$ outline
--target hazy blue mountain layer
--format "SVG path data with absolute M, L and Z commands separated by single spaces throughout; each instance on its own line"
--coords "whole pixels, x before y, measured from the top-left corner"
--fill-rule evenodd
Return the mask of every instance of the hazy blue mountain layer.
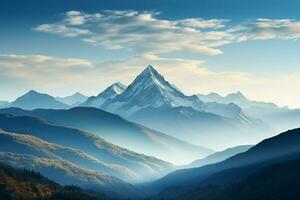
M 69 106 L 77 106 L 87 100 L 90 97 L 85 96 L 78 92 L 70 96 L 62 97 L 56 97 L 56 101 L 57 100 Z
M 41 109 L 30 111 L 15 108 L 1 109 L 0 113 L 11 113 L 15 115 L 28 115 L 38 117 L 44 119 L 50 123 L 64 126 L 77 128 L 92 132 L 112 143 L 143 154 L 154 156 L 161 159 L 179 164 L 185 164 L 213 153 L 212 150 L 202 147 L 190 144 L 162 133 L 128 121 L 119 116 L 94 108 L 82 107 L 78 107 L 67 110 L 49 110 Z
M 33 90 L 32 90 L 27 93 L 19 97 L 9 105 L 12 107 L 17 107 L 29 110 L 32 110 L 38 108 L 57 109 L 65 109 L 69 106 L 57 100 L 53 97 L 47 94 L 45 94 L 39 93 Z

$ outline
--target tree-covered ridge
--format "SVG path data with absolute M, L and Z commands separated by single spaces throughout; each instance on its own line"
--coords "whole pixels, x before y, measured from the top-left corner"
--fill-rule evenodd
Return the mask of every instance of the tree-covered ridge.
M 65 200 L 103 200 L 108 199 L 100 194 L 95 194 L 82 191 L 79 187 L 72 185 L 66 186 L 62 186 L 44 177 L 39 173 L 31 170 L 21 169 L 16 169 L 6 165 L 0 163 L 0 199 L 7 200 L 58 200 L 56 199 Z
M 216 185 L 199 188 L 179 197 L 178 200 L 182 199 L 189 200 L 199 200 L 197 199 L 206 200 L 259 200 L 266 199 L 279 200 L 286 199 L 291 200 L 295 200 L 299 199 L 300 191 L 299 192 L 300 178 L 300 158 L 298 154 L 296 158 L 292 160 L 274 164 L 270 166 L 264 168 L 255 173 L 244 180 L 229 186 L 218 186 Z

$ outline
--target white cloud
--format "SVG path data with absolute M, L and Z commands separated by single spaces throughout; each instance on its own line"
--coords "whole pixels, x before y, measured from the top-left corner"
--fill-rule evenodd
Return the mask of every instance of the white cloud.
M 131 10 L 120 11 L 109 10 L 91 14 L 78 11 L 70 11 L 64 14 L 61 20 L 52 24 L 43 24 L 34 28 L 34 30 L 44 32 L 62 35 L 68 37 L 80 37 L 81 40 L 92 45 L 100 46 L 109 49 L 124 49 L 132 51 L 138 54 L 142 54 L 146 53 L 157 54 L 178 51 L 184 51 L 210 55 L 220 55 L 222 52 L 219 48 L 225 44 L 253 40 L 282 39 L 296 39 L 300 37 L 300 21 L 288 19 L 257 19 L 253 21 L 243 22 L 239 24 L 229 23 L 229 20 L 223 19 L 212 19 L 190 18 L 175 20 L 167 20 L 158 18 L 160 13 L 154 12 L 139 12 Z
M 211 55 L 219 55 L 221 51 L 210 45 L 214 41 L 222 40 L 229 34 L 218 30 L 225 27 L 227 20 L 220 19 L 209 19 L 207 20 L 196 18 L 180 20 L 164 20 L 158 18 L 159 13 L 149 12 L 125 11 L 113 11 L 110 10 L 99 13 L 90 14 L 77 11 L 70 11 L 66 13 L 61 21 L 51 24 L 43 24 L 34 28 L 34 30 L 62 35 L 62 36 L 73 37 L 81 36 L 81 40 L 90 44 L 101 46 L 108 49 L 120 49 L 125 48 L 140 53 L 160 53 L 176 51 L 188 51 L 201 53 Z
M 227 24 L 228 20 L 216 19 L 212 19 L 204 20 L 200 18 L 191 18 L 189 19 L 185 19 L 176 21 L 175 23 L 181 26 L 196 28 L 201 29 L 213 28 L 214 29 L 224 28 L 226 22 Z
M 57 58 L 41 55 L 0 55 L 0 65 L 1 73 L 0 77 L 6 80 L 8 79 L 26 82 L 31 82 L 33 86 L 34 84 L 43 86 L 52 84 L 53 85 L 59 84 L 60 85 L 71 76 L 88 71 L 92 70 L 93 66 L 91 62 L 85 60 L 77 59 L 69 59 Z M 57 82 L 60 81 L 60 83 Z

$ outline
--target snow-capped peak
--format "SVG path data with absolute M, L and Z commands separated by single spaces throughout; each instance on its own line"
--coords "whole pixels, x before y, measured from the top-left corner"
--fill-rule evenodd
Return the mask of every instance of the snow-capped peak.
M 152 65 L 148 65 L 142 72 L 141 75 L 148 76 L 155 76 L 159 74 L 154 68 Z
M 135 111 L 149 106 L 154 107 L 162 107 L 189 106 L 191 107 L 195 104 L 200 103 L 200 100 L 196 97 L 185 96 L 185 95 L 174 87 L 167 81 L 164 78 L 159 72 L 155 70 L 153 66 L 150 65 L 142 71 L 136 78 L 127 88 L 124 92 L 110 101 L 106 102 L 103 106 L 103 108 L 112 111 L 121 109 L 123 108 L 119 108 L 124 106 L 124 110 L 128 115 L 133 110 Z M 126 109 L 129 108 L 129 110 Z
M 125 91 L 126 87 L 125 85 L 119 82 L 117 82 L 111 85 L 98 95 L 97 97 L 106 98 L 104 99 L 111 98 L 112 98 L 120 94 L 124 91 Z
M 123 84 L 119 82 L 116 82 L 108 87 L 102 92 L 96 96 L 93 96 L 89 98 L 84 102 L 80 105 L 83 106 L 90 106 L 99 108 L 106 100 L 114 98 L 119 95 L 126 90 L 126 85 Z
M 129 86 L 127 91 L 126 90 L 122 96 L 126 96 L 126 98 L 132 98 L 133 96 L 140 95 L 145 95 L 148 93 L 154 94 L 159 93 L 163 95 L 167 92 L 176 93 L 178 93 L 178 95 L 182 95 L 182 93 L 172 86 L 169 82 L 165 80 L 163 76 L 159 74 L 159 72 L 155 70 L 153 66 L 150 65 L 144 69 Z

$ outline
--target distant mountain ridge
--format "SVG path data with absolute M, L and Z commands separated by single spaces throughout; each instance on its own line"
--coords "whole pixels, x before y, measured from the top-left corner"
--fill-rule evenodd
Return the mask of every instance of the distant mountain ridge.
M 34 90 L 30 90 L 30 91 L 23 95 L 19 97 L 8 106 L 13 107 L 17 107 L 29 110 L 37 109 L 38 108 L 57 109 L 65 109 L 69 107 L 69 106 L 59 101 L 58 101 L 53 97 L 47 94 L 43 94 L 35 91 Z
M 253 107 L 263 107 L 272 109 L 279 108 L 276 104 L 267 102 L 258 101 L 254 101 L 250 100 L 243 95 L 240 91 L 239 91 L 235 93 L 231 93 L 225 96 L 222 96 L 216 93 L 210 93 L 206 95 L 201 94 L 197 94 L 198 98 L 205 102 L 209 102 L 228 103 L 234 103 L 241 107 L 241 108 L 245 109 Z
M 191 163 L 186 167 L 193 168 L 200 167 L 202 166 L 217 163 L 226 160 L 226 159 L 231 157 L 240 153 L 242 153 L 250 149 L 254 145 L 241 145 L 243 146 L 238 146 L 226 149 L 222 151 L 217 152 L 206 157 L 202 159 L 196 160 Z
M 69 106 L 77 106 L 87 100 L 89 97 L 86 96 L 78 92 L 74 94 L 69 96 L 63 97 L 56 97 L 56 101 L 57 100 Z

